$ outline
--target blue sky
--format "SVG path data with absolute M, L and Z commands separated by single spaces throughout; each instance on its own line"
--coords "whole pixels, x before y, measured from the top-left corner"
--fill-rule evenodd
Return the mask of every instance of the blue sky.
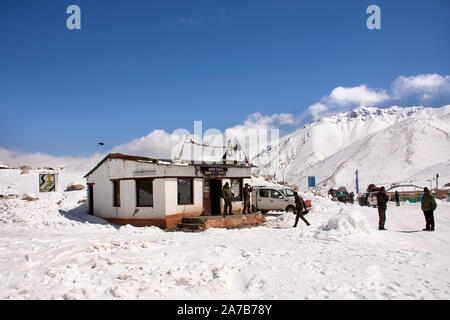
M 284 113 L 301 115 L 317 102 L 327 102 L 334 88 L 366 86 L 377 93 L 385 89 L 389 96 L 393 95 L 392 85 L 399 76 L 412 77 L 424 74 L 438 74 L 444 77 L 450 74 L 450 0 L 412 1 L 364 1 L 360 0 L 330 1 L 198 0 L 170 1 L 84 1 L 2 0 L 0 7 L 0 147 L 21 152 L 43 152 L 56 155 L 75 155 L 92 153 L 98 149 L 97 141 L 102 141 L 109 147 L 126 143 L 159 128 L 169 133 L 178 128 L 193 129 L 193 120 L 202 120 L 204 129 L 215 128 L 222 130 L 245 122 L 248 116 L 257 112 L 266 115 Z M 81 9 L 81 30 L 68 30 L 66 26 L 66 7 L 76 3 Z M 381 30 L 369 30 L 366 26 L 366 7 L 376 3 L 381 9 Z M 427 106 L 438 107 L 450 103 L 449 95 L 445 92 L 425 101 Z M 422 103 L 416 94 L 409 94 L 394 102 L 404 106 Z M 392 105 L 393 100 L 381 99 L 377 106 L 386 107 Z

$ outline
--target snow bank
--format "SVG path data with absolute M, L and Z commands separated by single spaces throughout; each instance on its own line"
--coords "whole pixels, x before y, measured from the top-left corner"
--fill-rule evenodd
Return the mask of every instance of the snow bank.
M 338 233 L 341 235 L 348 235 L 356 233 L 368 233 L 371 228 L 367 220 L 364 216 L 361 211 L 356 209 L 351 208 L 342 208 L 337 214 L 329 219 L 326 224 L 319 227 L 319 232 L 321 231 Z
M 56 192 L 40 193 L 38 185 L 39 170 L 30 170 L 29 174 L 20 175 L 20 170 L 4 170 L 2 173 L 2 182 L 0 185 L 0 194 L 7 196 L 0 199 L 0 224 L 19 226 L 26 229 L 58 228 L 72 228 L 80 224 L 114 227 L 104 220 L 87 213 L 87 207 L 85 202 L 87 197 L 86 190 L 64 192 L 67 186 L 73 184 L 85 184 L 85 179 L 82 178 L 82 173 L 66 172 L 60 172 L 58 178 L 58 187 Z M 27 197 L 36 200 L 32 201 L 23 200 Z

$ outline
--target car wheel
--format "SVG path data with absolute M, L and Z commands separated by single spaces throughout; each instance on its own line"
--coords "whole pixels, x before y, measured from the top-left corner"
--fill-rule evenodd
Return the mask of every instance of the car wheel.
M 286 207 L 286 211 L 292 213 L 294 211 L 294 207 L 290 205 Z

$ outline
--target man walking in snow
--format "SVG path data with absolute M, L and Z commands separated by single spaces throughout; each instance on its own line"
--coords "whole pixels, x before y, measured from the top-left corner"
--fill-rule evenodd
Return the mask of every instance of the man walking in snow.
M 304 218 L 303 213 L 303 211 L 306 210 L 306 205 L 302 197 L 299 196 L 297 192 L 294 192 L 294 194 L 296 206 L 295 210 L 296 214 L 295 223 L 293 227 L 296 227 L 299 219 L 302 219 L 309 227 L 310 223 Z
M 230 183 L 226 182 L 222 190 L 222 197 L 224 200 L 224 215 L 231 215 L 232 213 L 232 206 L 233 194 L 229 186 L 229 184 Z M 227 210 L 228 208 L 228 212 L 227 214 Z
M 377 199 L 377 204 L 379 216 L 379 230 L 386 230 L 384 227 L 386 219 L 386 215 L 385 215 L 387 207 L 387 203 L 389 199 L 388 195 L 387 195 L 384 187 L 381 187 L 379 192 L 378 192 L 376 197 Z
M 253 190 L 251 186 L 250 187 L 248 183 L 246 183 L 243 191 L 244 199 L 244 203 L 243 214 L 245 214 L 245 210 L 247 209 L 247 213 L 249 213 L 251 212 L 250 205 L 250 199 L 251 193 Z
M 421 201 L 421 208 L 424 213 L 426 224 L 424 231 L 434 231 L 435 226 L 434 221 L 434 210 L 436 209 L 437 205 L 435 199 L 436 198 L 432 195 L 427 187 L 425 187 L 424 190 L 424 194 Z

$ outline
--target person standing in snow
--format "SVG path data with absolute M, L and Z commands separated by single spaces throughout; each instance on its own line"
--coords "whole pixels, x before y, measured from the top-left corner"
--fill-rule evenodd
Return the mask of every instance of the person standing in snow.
M 424 213 L 426 224 L 424 231 L 434 231 L 435 226 L 434 221 L 434 210 L 436 209 L 437 205 L 436 200 L 435 202 L 435 197 L 432 195 L 427 187 L 425 187 L 424 190 L 424 194 L 421 201 L 421 208 Z
M 306 210 L 306 205 L 302 197 L 299 196 L 297 192 L 294 192 L 296 207 L 294 212 L 296 213 L 295 223 L 293 227 L 296 227 L 299 219 L 302 219 L 309 227 L 310 223 L 304 218 L 303 213 L 303 211 Z
M 222 191 L 221 195 L 224 200 L 224 215 L 231 215 L 232 213 L 232 206 L 233 194 L 229 186 L 229 184 L 230 183 L 226 182 L 222 190 Z M 228 214 L 227 212 L 228 210 Z
M 377 204 L 379 216 L 379 230 L 386 230 L 384 227 L 386 219 L 386 215 L 387 203 L 389 199 L 388 195 L 387 195 L 384 187 L 381 187 L 379 192 L 378 192 L 376 197 L 377 199 Z
M 395 191 L 395 198 L 397 206 L 400 206 L 399 194 L 398 191 Z
M 244 199 L 243 215 L 244 213 L 245 215 L 245 211 L 247 208 L 247 213 L 249 213 L 251 212 L 250 205 L 250 199 L 251 193 L 253 190 L 251 186 L 247 183 L 246 183 L 243 191 Z
M 352 192 L 350 192 L 348 196 L 348 200 L 352 205 L 354 202 L 354 193 Z

